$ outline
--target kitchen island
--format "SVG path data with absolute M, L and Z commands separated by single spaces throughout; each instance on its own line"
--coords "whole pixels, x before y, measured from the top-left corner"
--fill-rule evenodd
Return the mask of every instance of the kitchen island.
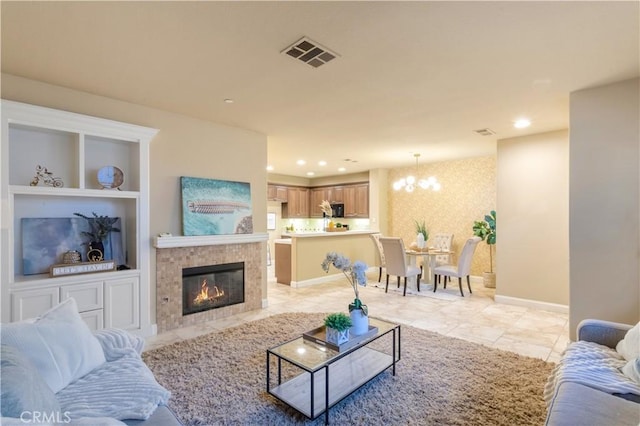
M 282 234 L 283 239 L 275 240 L 276 249 L 275 264 L 277 282 L 284 284 L 288 284 L 294 287 L 301 287 L 325 282 L 344 275 L 333 267 L 327 274 L 322 269 L 321 264 L 328 252 L 335 252 L 345 255 L 353 262 L 357 260 L 364 261 L 371 269 L 377 265 L 377 252 L 373 241 L 370 235 L 378 231 L 367 231 L 353 230 L 340 232 L 318 232 L 288 233 Z

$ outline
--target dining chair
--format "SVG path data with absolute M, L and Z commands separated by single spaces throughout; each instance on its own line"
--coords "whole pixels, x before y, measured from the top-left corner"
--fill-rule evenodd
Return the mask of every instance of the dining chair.
M 415 276 L 418 290 L 420 292 L 420 285 L 421 271 L 419 267 L 407 264 L 405 247 L 402 239 L 398 237 L 380 237 L 379 240 L 382 246 L 385 255 L 386 271 L 386 280 L 385 293 L 388 292 L 389 276 L 393 275 L 397 276 L 398 289 L 400 286 L 400 278 L 404 277 L 404 287 L 403 296 L 406 296 L 407 282 L 407 278 Z
M 451 250 L 454 234 L 444 233 L 437 233 L 431 236 L 430 241 L 429 248 L 433 247 L 437 250 L 449 251 Z M 451 264 L 451 254 L 450 253 L 446 254 L 438 255 L 435 258 L 436 266 L 440 266 L 446 264 Z
M 446 277 L 456 277 L 458 278 L 460 292 L 462 297 L 464 297 L 462 286 L 462 277 L 466 277 L 469 291 L 471 294 L 472 292 L 470 284 L 470 272 L 473 255 L 477 245 L 483 239 L 474 236 L 466 241 L 459 258 L 457 266 L 449 264 L 437 266 L 434 269 L 434 273 L 435 277 L 434 282 L 434 292 L 436 291 L 438 282 L 440 277 L 445 277 L 443 285 L 446 290 Z
M 429 246 L 435 248 L 436 250 L 451 251 L 454 234 L 444 233 L 436 233 L 430 238 L 430 242 Z M 446 253 L 448 254 L 435 255 L 435 265 L 438 266 L 449 264 L 452 264 L 452 253 Z M 445 276 L 445 281 L 447 278 Z
M 379 233 L 374 233 L 376 234 L 371 234 L 371 236 L 375 244 L 377 251 L 379 259 L 378 266 L 379 264 L 379 277 L 378 282 L 381 282 L 382 270 L 384 266 L 385 268 L 385 257 L 383 248 L 380 242 L 380 237 L 383 235 Z

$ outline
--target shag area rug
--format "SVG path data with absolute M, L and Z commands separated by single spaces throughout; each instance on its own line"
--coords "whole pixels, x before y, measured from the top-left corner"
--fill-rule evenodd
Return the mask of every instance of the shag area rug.
M 491 348 L 408 326 L 401 325 L 402 357 L 396 368 L 396 377 L 388 369 L 353 394 L 330 409 L 330 423 L 337 425 L 540 425 L 545 422 L 546 410 L 543 398 L 544 384 L 553 367 L 552 363 Z M 324 415 L 312 422 L 266 392 L 266 350 L 319 326 L 326 314 L 289 313 L 277 315 L 145 352 L 142 356 L 159 382 L 173 393 L 168 403 L 185 425 L 269 425 L 324 424 Z

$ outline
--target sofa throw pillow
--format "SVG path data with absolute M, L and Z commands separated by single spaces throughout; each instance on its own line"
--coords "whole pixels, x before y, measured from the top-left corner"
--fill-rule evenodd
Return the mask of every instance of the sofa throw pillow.
M 634 360 L 640 356 L 640 321 L 635 326 L 628 330 L 623 339 L 617 344 L 616 349 L 619 354 L 620 354 L 628 361 Z
M 74 298 L 70 298 L 49 310 L 32 322 L 28 321 L 4 324 L 0 327 L 2 344 L 6 344 L 16 348 L 32 362 L 52 391 L 56 393 L 72 382 L 83 376 L 105 362 L 105 357 L 101 346 L 79 314 Z
M 634 381 L 640 386 L 640 357 L 637 358 L 629 361 L 621 368 L 622 373 L 627 377 Z
M 0 386 L 1 390 L 0 405 L 2 417 L 9 417 L 20 418 L 23 413 L 29 414 L 35 412 L 44 413 L 48 415 L 55 416 L 60 413 L 60 405 L 53 392 L 46 383 L 33 364 L 21 353 L 16 348 L 6 345 L 1 345 L 0 350 Z

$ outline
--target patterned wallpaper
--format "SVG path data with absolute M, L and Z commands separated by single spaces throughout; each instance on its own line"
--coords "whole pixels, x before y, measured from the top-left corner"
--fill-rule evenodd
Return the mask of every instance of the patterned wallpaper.
M 416 233 L 414 220 L 425 221 L 429 233 L 445 232 L 454 234 L 453 245 L 455 263 L 466 239 L 473 236 L 472 227 L 474 221 L 482 219 L 491 210 L 496 208 L 496 158 L 491 156 L 419 165 L 416 173 L 416 166 L 390 170 L 388 195 L 389 205 L 389 235 L 402 237 L 407 247 L 415 240 Z M 423 179 L 434 175 L 442 185 L 441 190 L 437 192 L 417 188 L 412 194 L 405 191 L 394 191 L 391 186 L 393 182 L 409 174 Z M 477 246 L 472 265 L 472 275 L 481 276 L 483 272 L 489 270 L 489 248 L 483 241 Z

